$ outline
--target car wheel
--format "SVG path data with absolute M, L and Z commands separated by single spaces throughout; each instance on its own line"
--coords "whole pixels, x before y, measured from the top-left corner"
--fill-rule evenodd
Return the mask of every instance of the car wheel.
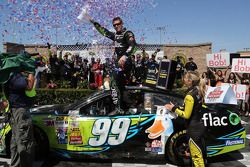
M 176 165 L 187 166 L 191 166 L 192 161 L 191 160 L 190 154 L 187 137 L 186 132 L 186 130 L 182 130 L 177 132 L 176 132 L 171 135 L 168 140 L 165 148 L 166 152 L 165 157 L 171 162 Z
M 49 152 L 49 143 L 48 139 L 46 135 L 43 131 L 36 127 L 35 126 L 34 131 L 35 145 L 34 143 L 35 151 L 35 159 L 37 160 L 41 160 L 47 157 Z

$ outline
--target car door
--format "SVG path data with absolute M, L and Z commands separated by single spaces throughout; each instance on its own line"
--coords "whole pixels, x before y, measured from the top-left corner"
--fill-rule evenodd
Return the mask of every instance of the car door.
M 201 121 L 203 121 L 205 127 L 207 127 L 206 140 L 207 150 L 208 156 L 212 156 L 235 150 L 237 150 L 244 147 L 245 145 L 245 130 L 242 126 L 240 122 L 240 118 L 237 111 L 237 106 L 232 105 L 220 104 L 209 104 L 211 105 L 207 105 L 207 108 L 203 110 L 202 118 Z
M 137 94 L 138 98 L 131 101 L 141 100 L 142 104 L 136 103 L 139 105 L 130 106 L 129 110 L 123 111 L 125 110 L 119 111 L 112 102 L 112 99 L 110 95 L 105 96 L 101 96 L 98 98 L 96 98 L 87 104 L 79 107 L 77 110 L 79 110 L 79 115 L 71 116 L 69 118 L 69 145 L 68 149 L 72 151 L 76 151 L 93 156 L 97 156 L 105 154 L 105 156 L 113 159 L 122 157 L 125 155 L 129 148 L 139 151 L 139 150 L 133 148 L 140 146 L 134 140 L 138 134 L 142 131 L 144 125 L 153 120 L 154 114 L 145 114 L 141 112 L 130 112 L 133 111 L 140 111 L 139 107 L 143 107 L 143 98 L 139 99 L 140 95 Z M 143 151 L 144 149 L 145 143 L 142 142 L 140 138 L 138 138 L 139 143 L 143 143 Z M 128 146 L 136 146 L 134 147 L 126 147 Z

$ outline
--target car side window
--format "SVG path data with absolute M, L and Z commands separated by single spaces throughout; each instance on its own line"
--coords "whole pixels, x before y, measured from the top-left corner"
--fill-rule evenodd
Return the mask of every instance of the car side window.
M 81 115 L 92 116 L 103 116 L 107 115 L 112 112 L 115 108 L 114 104 L 112 102 L 111 96 L 106 96 L 108 97 L 105 97 L 89 104 L 80 108 L 80 113 Z

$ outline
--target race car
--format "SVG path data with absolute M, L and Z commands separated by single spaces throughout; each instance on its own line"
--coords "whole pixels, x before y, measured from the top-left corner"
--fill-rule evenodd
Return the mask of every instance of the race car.
M 173 113 L 165 109 L 164 105 L 170 102 L 178 104 L 183 104 L 183 97 L 177 95 L 174 91 L 154 89 L 147 87 L 128 86 L 124 92 L 124 96 L 123 100 L 125 109 L 118 109 L 114 103 L 113 96 L 111 91 L 99 91 L 92 94 L 87 97 L 69 105 L 48 105 L 37 107 L 30 109 L 34 126 L 36 156 L 39 158 L 46 156 L 50 152 L 66 158 L 101 158 L 105 160 L 118 160 L 122 158 L 145 159 L 151 159 L 156 162 L 158 158 L 170 161 L 174 164 L 182 165 L 190 161 L 188 145 L 184 119 L 178 117 Z M 207 154 L 208 157 L 214 156 L 241 149 L 245 147 L 246 137 L 245 129 L 242 127 L 236 106 L 219 104 L 211 104 L 203 107 L 203 116 L 201 120 L 207 128 L 206 138 Z M 11 134 L 11 129 L 8 123 L 2 123 L 0 134 L 0 152 L 3 156 L 9 154 L 9 150 Z

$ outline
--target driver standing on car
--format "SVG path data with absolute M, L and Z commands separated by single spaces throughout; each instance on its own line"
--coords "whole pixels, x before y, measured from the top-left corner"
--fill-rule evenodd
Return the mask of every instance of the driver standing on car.
M 131 81 L 132 76 L 131 75 L 132 63 L 131 59 L 131 55 L 133 55 L 137 49 L 136 40 L 135 42 L 135 37 L 132 31 L 130 31 L 123 27 L 123 22 L 121 18 L 116 16 L 113 20 L 113 26 L 116 32 L 111 32 L 105 28 L 88 16 L 87 15 L 87 19 L 92 23 L 99 33 L 108 38 L 109 38 L 114 41 L 115 45 L 115 53 L 117 57 L 116 60 L 116 65 L 117 69 L 113 71 L 113 73 L 111 76 L 111 90 L 116 90 L 118 94 L 117 99 L 118 97 L 117 104 L 118 108 L 120 108 L 120 103 L 122 105 L 123 105 L 123 93 L 125 86 L 125 84 L 129 84 Z M 122 109 L 123 107 L 124 106 L 121 106 Z
M 184 76 L 183 81 L 184 79 L 184 83 L 188 88 L 188 92 L 185 97 L 184 100 L 184 106 L 177 106 L 172 104 L 172 103 L 164 105 L 166 109 L 176 113 L 179 116 L 185 119 L 186 119 L 186 124 L 187 134 L 189 138 L 188 142 L 189 144 L 190 151 L 193 164 L 196 167 L 203 167 L 205 166 L 206 152 L 204 138 L 203 136 L 205 131 L 205 127 L 202 123 L 201 121 L 202 113 L 201 114 L 202 105 L 204 101 L 205 92 L 206 88 L 205 82 L 204 80 L 199 78 L 199 73 L 194 71 L 188 71 Z
M 34 75 L 30 73 L 26 74 L 22 72 L 15 72 L 10 78 L 4 85 L 4 94 L 9 102 L 10 112 L 9 122 L 12 129 L 12 134 L 10 147 L 11 153 L 11 162 L 10 166 L 17 167 L 32 167 L 34 155 L 33 144 L 34 137 L 33 136 L 32 121 L 30 113 L 28 109 L 32 104 L 32 98 L 27 96 L 27 92 L 32 90 L 34 87 Z M 4 104 L 3 102 L 1 105 L 2 108 L 7 107 L 6 100 Z

